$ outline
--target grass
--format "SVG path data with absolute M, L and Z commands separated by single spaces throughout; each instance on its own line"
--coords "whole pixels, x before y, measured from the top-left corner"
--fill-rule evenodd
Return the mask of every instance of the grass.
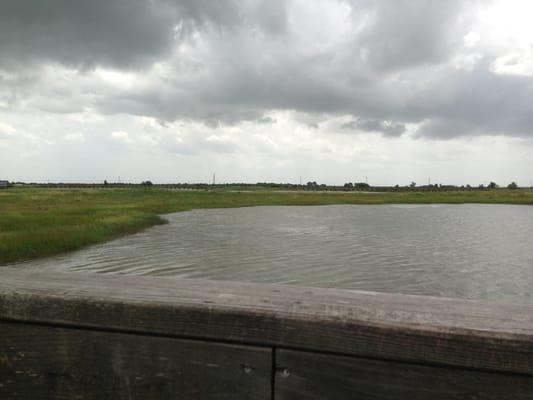
M 220 190 L 214 191 L 177 191 L 157 189 L 56 189 L 14 188 L 0 191 L 0 265 L 46 256 L 77 249 L 88 245 L 106 241 L 119 236 L 140 231 L 144 228 L 165 222 L 159 214 L 202 208 L 221 208 L 266 205 L 317 205 L 340 204 L 381 204 L 404 203 L 422 204 L 435 203 L 497 203 L 533 205 L 533 190 L 511 190 L 501 189 L 488 191 L 458 192 L 346 193 L 259 191 L 241 192 Z

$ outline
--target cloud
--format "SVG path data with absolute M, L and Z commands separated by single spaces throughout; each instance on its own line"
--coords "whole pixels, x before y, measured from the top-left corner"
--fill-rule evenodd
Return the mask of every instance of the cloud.
M 236 152 L 239 147 L 238 143 L 232 138 L 226 135 L 211 135 L 203 140 L 203 146 L 200 147 L 219 153 L 232 153 Z
M 130 66 L 142 64 L 159 56 L 170 48 L 173 38 L 173 25 L 176 17 L 173 8 L 164 1 L 122 0 L 94 0 L 82 3 L 65 0 L 49 0 L 45 2 L 36 2 L 29 0 L 3 0 L 0 16 L 0 46 L 3 55 L 0 63 L 15 68 L 18 63 L 35 62 L 45 60 L 86 67 L 97 65 Z
M 284 9 L 283 2 L 220 0 L 215 2 L 208 0 L 96 0 L 80 3 L 64 0 L 49 0 L 45 2 L 35 2 L 31 0 L 3 0 L 0 16 L 0 47 L 2 54 L 0 65 L 16 69 L 19 63 L 47 61 L 85 68 L 92 68 L 97 65 L 124 68 L 138 68 L 165 58 L 177 43 L 203 29 L 229 29 L 233 26 L 248 23 L 263 31 L 271 33 L 283 31 L 285 27 Z
M 76 132 L 74 133 L 70 133 L 63 136 L 63 137 L 66 141 L 73 142 L 84 142 L 85 140 L 85 136 L 82 134 L 84 133 Z
M 276 120 L 271 117 L 268 116 L 264 117 L 263 117 L 255 121 L 259 124 L 271 124 L 276 123 Z
M 130 137 L 129 133 L 124 131 L 114 131 L 113 133 L 112 131 L 111 137 L 115 140 L 119 142 L 128 143 L 128 144 L 133 142 L 133 141 Z
M 0 122 L 0 138 L 4 137 L 5 138 L 13 137 L 15 136 L 17 132 L 15 128 L 12 126 L 8 124 Z
M 346 115 L 349 120 L 343 127 L 345 132 L 379 132 L 391 138 L 403 135 L 407 126 L 416 126 L 416 137 L 438 139 L 480 135 L 533 136 L 533 77 L 531 73 L 533 33 L 526 19 L 518 21 L 519 29 L 500 30 L 514 36 L 512 41 L 495 32 L 492 14 L 501 15 L 501 2 L 405 0 L 327 0 L 316 2 L 297 0 L 220 0 L 97 0 L 80 3 L 64 0 L 51 0 L 41 4 L 26 0 L 4 0 L 0 18 L 0 109 L 30 114 L 63 115 L 70 120 L 103 121 L 117 115 L 148 119 L 153 132 L 176 121 L 196 122 L 215 130 L 246 123 L 269 129 L 279 124 L 275 112 L 289 112 L 306 129 L 310 127 L 322 134 L 329 121 Z M 117 127 L 110 128 L 114 140 L 129 143 L 138 138 Z M 233 144 L 203 140 L 205 148 L 231 152 Z M 80 128 L 75 126 L 59 133 L 63 137 Z M 157 140 L 147 135 L 141 142 L 149 145 Z
M 524 77 L 496 75 L 490 72 L 487 67 L 482 66 L 472 71 L 456 71 L 443 78 L 439 84 L 433 88 L 437 98 L 432 100 L 434 104 L 429 103 L 421 108 L 421 116 L 426 116 L 418 131 L 419 136 L 442 138 L 448 138 L 461 136 L 488 135 L 531 136 L 533 132 L 533 81 Z
M 386 136 L 399 136 L 406 132 L 406 128 L 404 124 L 395 123 L 388 121 L 381 121 L 369 119 L 360 119 L 356 120 L 350 121 L 341 125 L 341 128 L 347 130 L 356 130 L 368 132 L 375 132 L 384 134 Z
M 361 13 L 365 15 L 366 21 L 357 40 L 361 48 L 365 61 L 375 68 L 382 70 L 391 70 L 411 67 L 422 64 L 432 64 L 446 62 L 461 38 L 458 34 L 461 30 L 462 6 L 465 2 L 458 0 L 451 0 L 440 3 L 424 0 L 397 0 L 392 2 L 384 0 L 379 0 L 374 2 L 360 1 L 354 1 L 352 11 L 355 18 L 359 19 Z

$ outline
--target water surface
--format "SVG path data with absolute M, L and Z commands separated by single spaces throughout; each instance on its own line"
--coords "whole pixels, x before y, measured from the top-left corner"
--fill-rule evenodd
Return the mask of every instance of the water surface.
M 101 273 L 163 276 L 177 278 L 199 278 L 289 284 L 437 296 L 529 302 L 533 301 L 533 207 L 501 205 L 372 205 L 356 206 L 303 206 L 200 210 L 166 215 L 169 224 L 151 228 L 143 232 L 65 255 L 24 263 L 24 267 L 60 271 L 84 271 Z

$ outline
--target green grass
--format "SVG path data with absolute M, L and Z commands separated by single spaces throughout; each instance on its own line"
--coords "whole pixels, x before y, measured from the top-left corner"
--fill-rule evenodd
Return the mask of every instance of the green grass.
M 511 190 L 501 189 L 488 191 L 458 192 L 351 193 L 290 192 L 272 191 L 260 191 L 240 192 L 219 190 L 215 191 L 176 191 L 157 189 L 47 189 L 14 188 L 0 191 L 0 265 L 75 250 L 87 245 L 105 241 L 123 235 L 136 232 L 153 225 L 165 223 L 159 214 L 202 208 L 221 208 L 266 205 L 316 205 L 339 204 L 444 203 L 500 203 L 533 205 L 533 190 Z

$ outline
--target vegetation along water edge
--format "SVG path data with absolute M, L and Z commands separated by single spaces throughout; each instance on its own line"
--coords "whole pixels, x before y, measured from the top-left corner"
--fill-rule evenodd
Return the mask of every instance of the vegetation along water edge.
M 0 191 L 0 265 L 3 265 L 78 249 L 88 245 L 99 243 L 127 234 L 134 233 L 153 225 L 166 223 L 161 214 L 194 209 L 240 207 L 271 205 L 321 205 L 344 204 L 417 204 L 446 203 L 451 204 L 474 203 L 491 203 L 533 205 L 533 190 L 527 189 L 512 190 L 508 189 L 499 189 L 479 191 L 407 192 L 376 193 L 358 192 L 320 192 L 261 190 L 244 191 L 219 189 L 213 190 L 182 191 L 153 188 L 105 189 L 57 189 L 35 188 L 13 188 Z

